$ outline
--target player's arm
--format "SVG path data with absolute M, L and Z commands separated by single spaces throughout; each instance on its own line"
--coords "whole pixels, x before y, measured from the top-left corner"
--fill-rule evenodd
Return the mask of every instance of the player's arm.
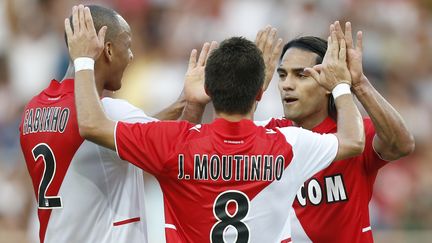
M 409 154 L 414 150 L 415 144 L 413 136 L 408 130 L 406 125 L 400 114 L 382 96 L 372 85 L 364 74 L 362 64 L 362 32 L 357 32 L 357 42 L 355 48 L 353 41 L 351 23 L 347 22 L 345 25 L 345 33 L 344 37 L 347 44 L 347 51 L 348 65 L 352 78 L 352 90 L 369 115 L 375 128 L 376 133 L 373 140 L 373 147 L 382 159 L 390 161 L 398 159 Z M 335 23 L 337 31 L 343 35 L 341 28 L 338 22 Z
M 155 118 L 159 120 L 177 120 L 182 114 L 186 104 L 186 100 L 183 92 L 182 92 L 176 101 L 172 104 L 158 113 L 153 116 Z
M 361 115 L 354 101 L 353 96 L 350 91 L 351 80 L 351 76 L 348 69 L 346 61 L 346 45 L 343 39 L 338 41 L 333 24 L 330 28 L 331 35 L 328 40 L 328 47 L 322 64 L 318 67 L 310 68 L 306 68 L 305 72 L 312 76 L 319 84 L 332 93 L 335 99 L 335 103 L 338 115 L 337 120 L 337 125 L 338 129 L 336 135 L 338 139 L 338 151 L 334 160 L 336 161 L 359 155 L 363 152 L 365 141 L 365 137 L 363 123 Z M 316 69 L 319 69 L 320 74 Z
M 86 57 L 95 60 L 102 53 L 104 46 L 104 39 L 106 31 L 106 27 L 101 28 L 98 35 L 96 33 L 90 11 L 86 6 L 81 5 L 73 8 L 73 14 L 72 23 L 74 30 L 72 31 L 69 19 L 65 19 L 65 29 L 67 37 L 70 55 L 75 64 L 75 100 L 77 111 L 77 116 L 80 135 L 84 138 L 108 148 L 115 150 L 114 132 L 115 128 L 115 122 L 108 119 L 103 110 L 96 88 L 93 69 L 94 63 L 89 65 L 89 60 L 82 62 L 77 61 L 77 58 Z

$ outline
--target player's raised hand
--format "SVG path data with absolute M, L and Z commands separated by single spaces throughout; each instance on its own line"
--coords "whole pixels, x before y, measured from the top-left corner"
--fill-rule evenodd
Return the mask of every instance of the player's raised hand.
M 218 42 L 214 41 L 210 43 L 206 42 L 203 46 L 198 58 L 198 53 L 196 49 L 193 49 L 190 55 L 188 67 L 185 77 L 184 88 L 184 93 L 186 101 L 189 102 L 201 104 L 206 104 L 210 101 L 210 97 L 206 93 L 204 88 L 205 72 L 205 68 L 207 60 L 210 55 L 212 51 L 218 47 Z
M 84 7 L 84 5 L 74 6 L 72 10 L 72 27 L 69 18 L 65 18 L 65 30 L 67 38 L 69 51 L 72 61 L 79 57 L 89 57 L 95 60 L 99 57 L 102 52 L 104 48 L 104 41 L 107 28 L 106 26 L 101 28 L 98 34 L 96 32 L 90 10 L 88 7 Z
M 351 23 L 347 22 L 345 25 L 345 38 L 347 45 L 347 62 L 349 70 L 351 74 L 353 88 L 361 84 L 362 80 L 365 80 L 365 76 L 363 72 L 362 60 L 363 46 L 363 35 L 361 31 L 358 31 L 356 37 L 356 45 L 354 45 L 352 31 Z
M 330 32 L 331 34 L 328 39 L 328 48 L 323 60 L 323 63 L 312 68 L 306 68 L 305 73 L 312 76 L 319 84 L 329 91 L 332 91 L 334 87 L 338 84 L 343 83 L 347 83 L 351 85 L 351 75 L 348 69 L 346 59 L 347 52 L 346 47 L 346 43 L 344 39 L 338 39 L 334 24 L 330 25 Z
M 260 50 L 262 51 L 263 57 L 265 64 L 265 78 L 263 86 L 263 92 L 267 89 L 272 79 L 279 58 L 281 53 L 282 47 L 282 38 L 277 39 L 277 29 L 273 28 L 269 25 L 262 29 L 258 32 L 256 38 L 255 43 Z

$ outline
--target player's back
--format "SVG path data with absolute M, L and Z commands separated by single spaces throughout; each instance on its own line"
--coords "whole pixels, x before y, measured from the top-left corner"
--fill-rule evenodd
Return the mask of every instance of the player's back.
M 164 194 L 167 229 L 166 228 L 167 242 L 220 242 L 237 240 L 237 242 L 276 242 L 280 241 L 284 224 L 288 216 L 288 209 L 300 184 L 313 173 L 329 164 L 337 152 L 337 139 L 332 135 L 327 135 L 326 139 L 310 132 L 296 128 L 286 128 L 279 131 L 255 126 L 252 121 L 230 122 L 223 119 L 218 119 L 211 124 L 193 126 L 187 123 L 174 124 L 170 123 L 137 124 L 133 125 L 121 123 L 117 125 L 116 143 L 119 155 L 155 175 L 159 181 Z
M 73 88 L 73 80 L 65 80 L 61 83 L 53 80 L 49 87 L 33 98 L 26 107 L 20 128 L 20 137 L 22 149 L 32 181 L 38 205 L 38 212 L 40 227 L 40 236 L 41 242 L 146 242 L 143 224 L 141 223 L 142 199 L 138 189 L 143 188 L 142 173 L 136 168 L 123 162 L 112 152 L 82 139 L 79 134 L 76 116 Z M 117 102 L 110 102 L 111 107 Z
M 58 194 L 61 184 L 73 157 L 83 141 L 79 134 L 76 118 L 73 89 L 73 82 L 68 82 L 60 83 L 56 81 L 52 81 L 49 87 L 36 96 L 29 102 L 25 108 L 20 128 L 20 140 L 22 149 L 31 178 L 38 205 L 38 214 L 40 225 L 40 238 L 43 243 L 47 227 L 52 210 L 61 210 L 64 205 L 62 199 Z

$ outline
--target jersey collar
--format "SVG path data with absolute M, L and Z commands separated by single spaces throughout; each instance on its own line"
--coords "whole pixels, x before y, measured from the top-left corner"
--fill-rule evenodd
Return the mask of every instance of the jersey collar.
M 319 124 L 312 129 L 313 132 L 322 133 L 327 133 L 334 132 L 336 129 L 337 125 L 335 121 L 330 117 L 329 116 L 325 119 Z
M 230 136 L 243 135 L 244 135 L 256 132 L 257 127 L 253 122 L 252 120 L 246 119 L 242 119 L 241 121 L 237 122 L 231 122 L 225 119 L 221 118 L 216 118 L 212 124 L 217 132 Z
M 67 79 L 63 80 L 60 82 L 54 79 L 53 79 L 50 84 L 48 88 L 43 92 L 48 96 L 53 97 L 66 93 L 73 93 L 74 89 L 74 80 L 72 79 Z

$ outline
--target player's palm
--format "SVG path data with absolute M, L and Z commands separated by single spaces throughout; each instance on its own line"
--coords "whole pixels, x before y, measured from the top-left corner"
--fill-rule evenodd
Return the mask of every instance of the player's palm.
M 205 78 L 204 71 L 205 67 L 199 66 L 201 67 L 196 67 L 188 70 L 185 76 L 185 97 L 187 101 L 202 104 L 206 104 L 210 102 L 210 98 L 206 93 L 204 87 L 204 82 Z
M 203 45 L 201 52 L 197 60 L 197 56 L 198 54 L 196 50 L 192 50 L 189 61 L 188 69 L 185 76 L 184 90 L 185 98 L 188 102 L 202 104 L 206 104 L 210 101 L 210 97 L 206 94 L 204 86 L 205 76 L 205 68 L 206 62 L 212 51 L 219 45 L 214 40 L 211 44 L 207 42 Z
M 276 42 L 277 33 L 277 29 L 270 26 L 268 26 L 260 30 L 257 34 L 255 42 L 256 46 L 260 49 L 262 53 L 265 66 L 265 77 L 263 87 L 263 92 L 267 89 L 271 81 L 279 58 L 281 53 L 282 47 L 282 39 L 279 38 Z

